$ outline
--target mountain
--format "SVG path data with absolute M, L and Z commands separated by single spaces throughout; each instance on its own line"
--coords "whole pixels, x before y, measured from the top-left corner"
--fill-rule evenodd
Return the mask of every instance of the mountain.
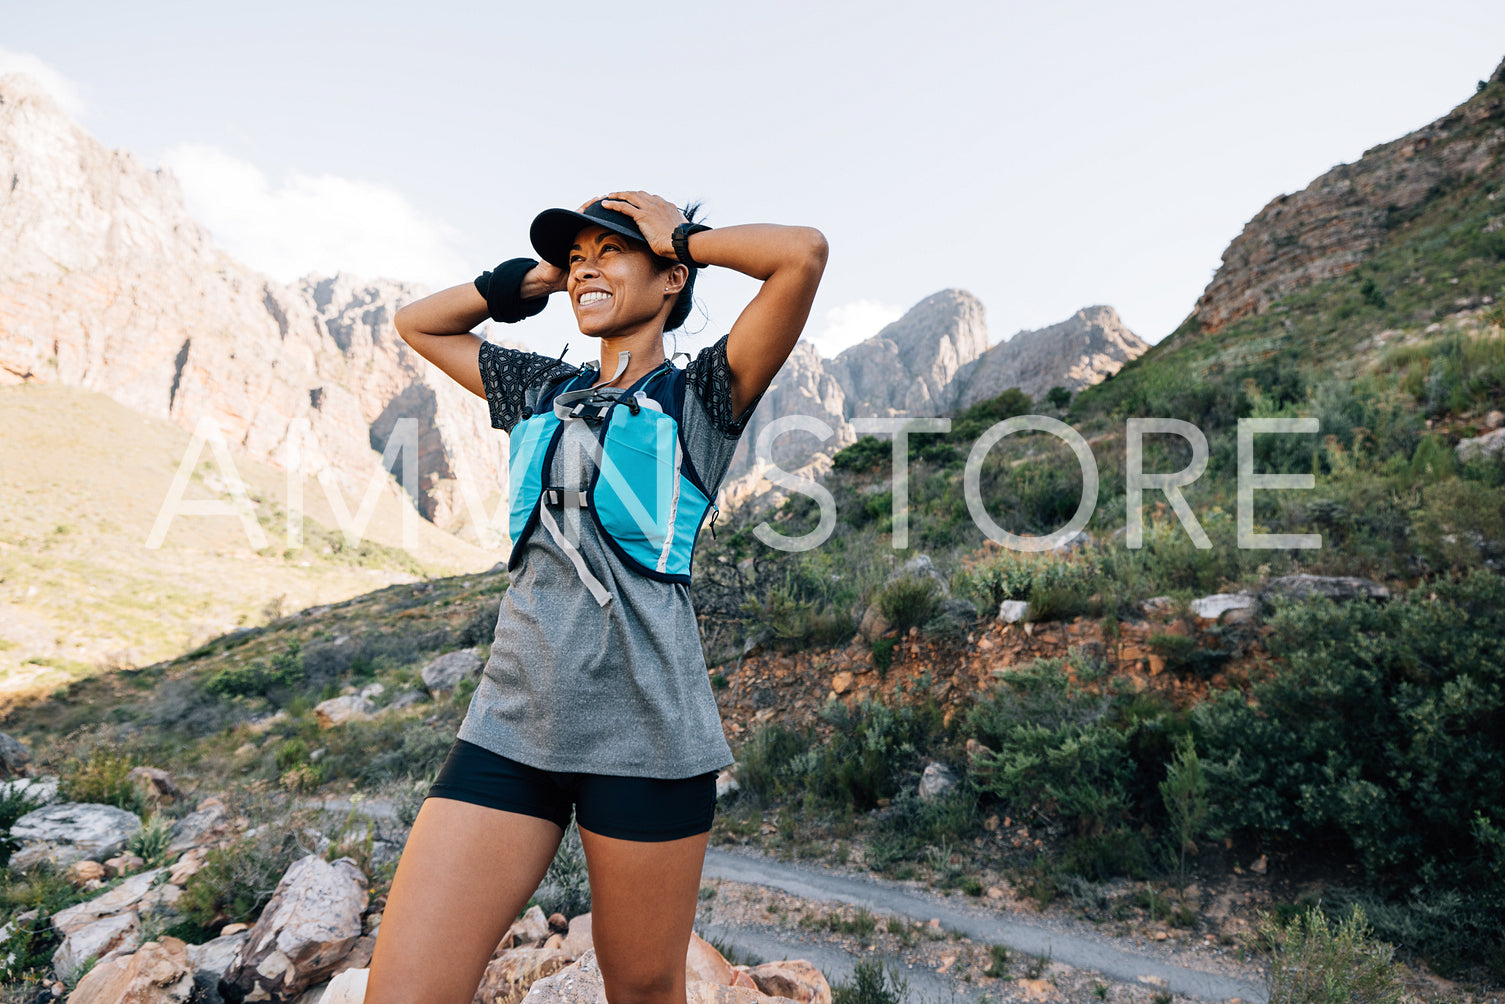
M 129 152 L 107 150 L 72 122 L 28 77 L 0 77 L 0 179 L 0 283 L 0 384 L 44 381 L 97 391 L 134 410 L 194 430 L 202 419 L 213 419 L 231 444 L 251 457 L 283 466 L 291 440 L 300 440 L 309 470 L 329 469 L 349 495 L 362 492 L 401 416 L 419 420 L 416 507 L 446 529 L 463 530 L 468 520 L 456 479 L 495 487 L 488 502 L 502 494 L 506 461 L 485 417 L 484 404 L 434 369 L 403 343 L 389 322 L 398 306 L 426 292 L 409 283 L 338 276 L 281 284 L 255 272 L 222 252 L 184 207 L 181 190 L 169 171 L 147 169 Z
M 1179 333 L 1215 334 L 1244 317 L 1262 314 L 1281 298 L 1353 271 L 1396 237 L 1398 231 L 1461 188 L 1485 181 L 1505 181 L 1505 163 L 1499 154 L 1505 141 L 1505 88 L 1487 86 L 1445 116 L 1394 141 L 1371 148 L 1355 163 L 1336 166 L 1299 192 L 1276 197 L 1252 218 L 1224 252 L 1222 263 Z M 1504 61 L 1487 83 L 1505 83 Z
M 721 501 L 730 507 L 752 498 L 769 505 L 783 497 L 766 478 L 767 467 L 754 465 L 757 436 L 775 420 L 794 415 L 813 417 L 833 430 L 823 443 L 809 433 L 793 432 L 775 441 L 770 456 L 781 469 L 818 480 L 829 468 L 831 455 L 858 439 L 850 420 L 860 416 L 946 416 L 1015 387 L 1039 401 L 1055 385 L 1076 391 L 1104 380 L 1150 347 L 1125 326 L 1111 306 L 1087 306 L 1065 321 L 1038 330 L 1022 331 L 990 347 L 984 305 L 966 290 L 946 289 L 925 298 L 877 334 L 827 360 L 808 343 L 799 342 L 756 409 L 730 466 Z

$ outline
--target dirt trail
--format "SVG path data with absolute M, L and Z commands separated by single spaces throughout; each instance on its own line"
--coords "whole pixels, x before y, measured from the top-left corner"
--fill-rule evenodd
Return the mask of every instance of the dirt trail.
M 770 887 L 807 901 L 832 902 L 865 907 L 876 915 L 897 915 L 923 923 L 937 918 L 943 928 L 954 930 L 982 944 L 1004 944 L 1017 954 L 1046 957 L 1076 969 L 1096 971 L 1106 979 L 1141 989 L 1146 1000 L 1154 991 L 1215 1002 L 1236 998 L 1256 1004 L 1266 1001 L 1263 986 L 1250 976 L 1210 971 L 1203 967 L 1208 961 L 1162 945 L 1142 946 L 1107 937 L 1087 925 L 1021 917 L 978 908 L 961 899 L 913 889 L 865 875 L 846 874 L 814 864 L 782 862 L 762 856 L 713 847 L 708 849 L 702 879 L 719 879 Z M 760 928 L 709 926 L 727 944 L 757 953 L 766 958 L 805 957 L 822 968 L 832 980 L 849 974 L 857 957 L 789 930 L 771 934 Z M 911 968 L 908 972 L 916 998 L 931 1002 L 974 996 L 980 989 Z

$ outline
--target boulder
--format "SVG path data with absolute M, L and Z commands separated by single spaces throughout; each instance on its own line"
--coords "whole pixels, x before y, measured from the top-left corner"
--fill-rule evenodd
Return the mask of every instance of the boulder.
M 424 703 L 429 700 L 428 695 L 416 690 L 407 690 L 395 698 L 385 707 L 389 711 L 394 711 Z
M 326 986 L 319 1004 L 362 1004 L 365 1000 L 369 969 L 359 968 L 347 970 L 336 975 Z
M 0 732 L 0 777 L 20 777 L 25 775 L 27 766 L 31 761 L 29 750 L 20 742 L 7 734 Z
M 547 919 L 539 906 L 536 904 L 531 906 L 511 925 L 499 944 L 499 948 L 524 947 L 536 947 L 550 934 L 550 928 Z
M 829 983 L 822 972 L 806 960 L 787 960 L 761 964 L 747 970 L 759 991 L 769 996 L 786 998 L 806 1004 L 832 1004 L 832 993 Z
M 35 777 L 22 777 L 0 783 L 0 798 L 24 797 L 40 807 L 57 802 L 59 798 L 59 778 L 52 776 L 39 776 Z
M 171 803 L 182 796 L 168 771 L 150 766 L 138 766 L 131 769 L 127 776 L 143 790 L 151 801 L 159 803 Z
M 1505 429 L 1497 428 L 1480 436 L 1461 440 L 1455 447 L 1455 453 L 1459 460 L 1466 461 L 1477 456 L 1492 456 L 1500 452 L 1505 446 Z
M 918 788 L 918 796 L 925 801 L 931 801 L 952 791 L 957 787 L 959 780 L 954 771 L 948 766 L 939 762 L 930 762 L 924 769 Z
M 1163 616 L 1171 614 L 1175 608 L 1175 602 L 1171 596 L 1161 595 L 1148 598 L 1140 602 L 1140 608 L 1148 615 L 1154 615 Z
M 90 882 L 102 882 L 106 874 L 103 863 L 85 859 L 72 863 L 65 872 L 65 877 L 74 887 L 81 887 Z
M 1192 600 L 1188 606 L 1189 612 L 1201 622 L 1216 623 L 1222 618 L 1230 621 L 1238 619 L 1238 614 L 1251 615 L 1258 605 L 1258 599 L 1255 595 L 1243 592 L 1213 594 Z
M 1011 600 L 1005 600 L 1000 603 L 997 619 L 1006 623 L 1015 623 L 1026 619 L 1029 615 L 1029 605 L 1027 601 Z
M 376 712 L 376 706 L 369 699 L 354 694 L 332 698 L 321 702 L 312 709 L 320 727 L 329 728 L 337 726 L 349 721 L 367 719 Z
M 168 848 L 168 854 L 182 854 L 189 850 L 209 844 L 228 830 L 230 821 L 224 805 L 218 798 L 211 798 L 200 802 L 198 808 L 174 823 Z
M 1069 553 L 1084 549 L 1092 546 L 1094 542 L 1090 534 L 1080 529 L 1064 537 L 1053 546 L 1052 550 L 1057 553 Z
M 203 867 L 207 858 L 208 848 L 200 847 L 185 852 L 170 868 L 168 880 L 171 884 L 181 887 L 186 886 L 187 881 Z
M 578 959 L 587 951 L 593 948 L 591 921 L 591 914 L 588 912 L 571 919 L 562 947 L 563 951 L 572 959 Z
M 53 926 L 59 931 L 66 934 L 104 918 L 135 909 L 146 897 L 158 880 L 166 876 L 167 869 L 159 868 L 134 875 L 109 891 L 95 898 L 59 911 L 52 917 Z
M 11 870 L 23 871 L 47 860 L 60 868 L 82 859 L 102 860 L 119 852 L 127 841 L 142 825 L 138 816 L 114 806 L 91 803 L 58 803 L 35 810 L 19 818 L 11 828 L 11 837 L 21 844 L 10 860 Z
M 687 950 L 685 965 L 685 976 L 687 983 L 697 980 L 730 987 L 735 982 L 734 973 L 731 965 L 716 948 L 692 932 Z
M 523 999 L 524 1004 L 607 1004 L 602 976 L 596 962 L 594 950 L 590 949 L 574 962 L 555 973 L 534 982 Z M 783 1004 L 787 998 L 765 996 L 757 990 L 739 985 L 714 984 L 700 980 L 689 980 L 686 986 L 687 1004 Z
M 129 956 L 113 958 L 98 964 L 84 976 L 68 999 L 69 1004 L 181 1004 L 188 1000 L 194 988 L 194 974 L 184 943 L 177 938 L 165 937 L 159 942 L 149 941 Z
M 543 947 L 522 946 L 497 950 L 488 964 L 473 1000 L 473 1004 L 487 1004 L 516 998 L 537 980 L 557 972 L 570 964 L 572 958 L 560 949 Z
M 1261 591 L 1261 596 L 1266 599 L 1276 596 L 1284 596 L 1296 599 L 1303 599 L 1321 595 L 1337 601 L 1360 599 L 1388 600 L 1391 596 L 1388 588 L 1381 584 L 1359 577 L 1298 574 L 1276 578 L 1266 583 Z
M 861 638 L 869 643 L 889 633 L 892 629 L 892 625 L 882 613 L 878 605 L 875 603 L 868 606 L 864 612 L 858 628 L 858 633 Z
M 126 911 L 78 926 L 66 934 L 62 942 L 52 955 L 52 963 L 59 979 L 68 982 L 75 978 L 90 958 L 102 960 L 131 951 L 138 944 L 140 930 L 139 915 L 134 911 Z
M 187 949 L 189 960 L 193 966 L 197 999 L 217 1002 L 221 1000 L 218 989 L 218 981 L 228 969 L 238 951 L 249 936 L 248 930 L 236 934 L 219 937 L 199 945 L 190 945 Z
M 453 691 L 463 681 L 480 673 L 483 666 L 482 660 L 471 650 L 459 650 L 441 656 L 429 663 L 421 672 L 423 682 L 430 692 L 435 694 Z
M 138 872 L 146 865 L 144 859 L 134 854 L 126 853 L 106 859 L 103 864 L 107 878 L 114 878 Z
M 279 882 L 272 897 L 219 982 L 219 992 L 231 1004 L 270 997 L 287 1001 L 333 973 L 363 933 L 362 916 L 368 903 L 367 879 L 348 857 L 331 863 L 311 854 L 292 863 Z

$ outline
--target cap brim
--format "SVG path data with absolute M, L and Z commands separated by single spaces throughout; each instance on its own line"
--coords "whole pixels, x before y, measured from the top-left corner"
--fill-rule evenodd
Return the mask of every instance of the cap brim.
M 541 259 L 558 268 L 567 269 L 569 252 L 580 230 L 589 226 L 600 226 L 640 242 L 647 243 L 630 216 L 605 209 L 598 202 L 587 208 L 591 215 L 571 210 L 556 208 L 543 211 L 534 220 L 530 229 L 530 241 Z

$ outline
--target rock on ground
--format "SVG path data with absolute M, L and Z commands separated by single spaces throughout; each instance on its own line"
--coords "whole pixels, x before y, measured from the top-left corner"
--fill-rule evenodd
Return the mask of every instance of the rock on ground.
M 194 987 L 193 970 L 183 941 L 165 936 L 160 942 L 146 942 L 135 953 L 101 962 L 82 978 L 68 1000 L 69 1004 L 181 1004 L 188 1000 Z
M 468 650 L 462 650 L 442 655 L 427 665 L 421 672 L 422 681 L 431 693 L 452 691 L 464 680 L 479 674 L 483 666 L 483 662 L 475 653 Z
M 219 983 L 220 994 L 232 1004 L 269 997 L 285 1000 L 293 998 L 332 973 L 363 934 L 362 917 L 368 902 L 367 879 L 347 857 L 330 864 L 314 854 L 294 862 L 283 876 L 272 897 Z
M 10 860 L 12 871 L 23 871 L 47 860 L 61 868 L 82 859 L 102 860 L 120 851 L 129 837 L 141 828 L 141 820 L 134 814 L 110 805 L 87 803 L 59 803 L 38 809 L 21 817 L 11 828 L 11 837 L 22 844 Z

